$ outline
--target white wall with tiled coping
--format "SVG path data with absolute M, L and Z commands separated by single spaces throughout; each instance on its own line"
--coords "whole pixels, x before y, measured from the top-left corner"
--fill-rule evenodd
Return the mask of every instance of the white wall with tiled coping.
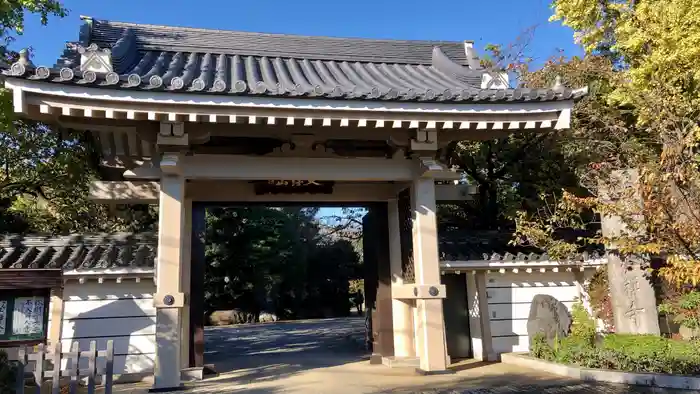
M 112 279 L 101 283 L 94 281 L 86 283 L 67 282 L 63 290 L 63 320 L 60 337 L 63 351 L 69 352 L 74 343 L 78 343 L 81 350 L 88 350 L 91 341 L 96 341 L 97 349 L 105 349 L 108 340 L 113 340 L 115 352 L 114 367 L 116 375 L 147 376 L 153 374 L 156 348 L 155 339 L 156 312 L 153 302 L 153 296 L 156 287 L 152 280 L 116 282 Z
M 576 280 L 575 272 L 547 272 L 526 273 L 522 272 L 516 273 L 509 272 L 505 273 L 493 272 L 486 274 L 486 287 L 493 351 L 497 356 L 502 353 L 519 352 L 528 352 L 527 322 L 533 297 L 539 294 L 544 294 L 552 296 L 566 305 L 570 310 L 576 300 L 581 298 L 583 294 L 583 287 Z M 595 270 L 587 270 L 580 273 L 579 279 L 588 280 L 594 274 Z
M 557 375 L 569 377 L 586 381 L 591 381 L 648 386 L 666 388 L 700 391 L 700 377 L 649 373 L 636 373 L 606 370 L 583 368 L 554 363 L 534 358 L 529 356 L 525 353 L 505 353 L 501 355 L 501 363 L 514 365 Z

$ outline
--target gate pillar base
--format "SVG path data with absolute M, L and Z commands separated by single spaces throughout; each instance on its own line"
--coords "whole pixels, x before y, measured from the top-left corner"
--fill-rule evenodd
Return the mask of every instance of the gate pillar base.
M 453 370 L 447 369 L 443 370 L 427 371 L 417 368 L 416 373 L 422 376 L 444 375 L 449 375 L 457 373 Z
M 150 393 L 155 393 L 172 392 L 176 392 L 183 391 L 187 389 L 183 384 L 173 387 L 167 387 L 151 388 L 147 391 Z
M 420 364 L 420 357 L 397 357 L 382 357 L 382 364 L 390 368 L 415 368 L 413 369 L 419 368 Z
M 220 376 L 216 371 L 213 364 L 208 364 L 202 367 L 193 367 L 185 368 L 181 370 L 181 379 L 183 382 L 200 381 L 205 379 Z

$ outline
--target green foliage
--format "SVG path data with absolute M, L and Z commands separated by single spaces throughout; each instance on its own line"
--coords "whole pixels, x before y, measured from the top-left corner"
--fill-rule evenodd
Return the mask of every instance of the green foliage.
M 553 0 L 554 18 L 572 29 L 589 54 L 582 61 L 561 59 L 547 64 L 543 69 L 525 76 L 525 83 L 532 88 L 558 74 L 565 80 L 583 82 L 591 87 L 591 95 L 576 105 L 572 130 L 565 133 L 562 145 L 585 193 L 566 190 L 552 212 L 526 212 L 518 225 L 519 240 L 546 247 L 543 235 L 571 228 L 561 218 L 583 218 L 579 227 L 596 227 L 599 215 L 616 215 L 631 230 L 608 240 L 600 234 L 586 235 L 571 241 L 574 247 L 589 244 L 608 245 L 614 242 L 622 253 L 645 255 L 666 254 L 666 264 L 658 268 L 658 275 L 676 286 L 700 284 L 700 174 L 697 170 L 700 152 L 697 148 L 700 143 L 700 71 L 700 3 L 695 0 L 605 0 L 599 1 Z M 639 171 L 638 188 L 627 188 L 614 197 L 600 191 L 616 189 L 611 172 L 635 167 Z M 545 198 L 556 199 L 561 195 L 553 193 Z
M 572 312 L 573 323 L 571 336 L 559 339 L 551 347 L 542 336 L 534 338 L 530 351 L 531 356 L 553 362 L 589 368 L 617 370 L 627 372 L 640 372 L 694 375 L 700 373 L 700 348 L 697 343 L 674 340 L 652 335 L 609 334 L 597 340 L 594 321 L 580 303 L 575 303 Z
M 653 102 L 645 102 L 646 92 L 664 93 L 666 99 L 673 98 L 672 104 L 696 104 L 700 94 L 697 89 L 700 84 L 700 74 L 697 65 L 700 60 L 700 3 L 695 0 L 602 0 L 598 1 L 554 0 L 552 4 L 554 11 L 553 20 L 560 20 L 575 31 L 575 38 L 581 41 L 588 52 L 603 53 L 615 60 L 623 69 L 624 82 L 618 84 L 611 99 L 623 103 L 630 103 L 635 106 L 643 121 L 658 119 L 667 114 L 659 113 Z M 685 105 L 676 110 L 686 110 Z
M 151 228 L 155 225 L 154 212 L 143 206 L 122 211 L 121 215 L 109 215 L 107 207 L 92 203 L 87 199 L 89 184 L 99 176 L 95 157 L 96 153 L 90 141 L 84 133 L 71 131 L 57 132 L 40 123 L 16 121 L 10 129 L 0 130 L 0 201 L 4 201 L 0 208 L 0 232 L 32 232 L 60 234 L 74 232 L 140 230 Z
M 155 211 L 145 206 L 123 209 L 116 215 L 108 211 L 107 207 L 91 203 L 87 198 L 89 184 L 99 177 L 97 153 L 85 133 L 68 130 L 57 130 L 40 123 L 15 119 L 11 103 L 11 93 L 0 87 L 0 233 L 24 233 L 28 232 L 61 234 L 73 232 L 130 231 L 152 230 L 155 225 Z M 51 0 L 0 1 L 0 34 L 2 41 L 0 56 L 8 63 L 15 60 L 17 53 L 8 50 L 7 46 L 13 41 L 13 37 L 23 31 L 25 13 L 37 13 L 45 24 L 50 16 L 63 17 L 68 12 L 59 1 Z
M 39 14 L 41 19 L 41 23 L 45 25 L 48 21 L 49 16 L 54 16 L 63 17 L 67 15 L 67 9 L 62 5 L 60 1 L 54 0 L 21 0 L 17 1 L 3 1 L 0 5 L 0 25 L 3 29 L 2 34 L 6 35 L 12 31 L 22 35 L 24 28 L 24 21 L 25 13 L 30 13 Z
M 555 352 L 552 346 L 549 345 L 543 333 L 538 333 L 532 339 L 529 350 L 529 354 L 534 357 L 550 361 L 554 360 L 555 356 Z
M 573 306 L 571 311 L 572 321 L 571 333 L 570 336 L 579 340 L 592 346 L 595 342 L 596 338 L 596 324 L 594 319 L 590 316 L 588 312 L 580 301 L 577 301 Z
M 7 45 L 14 41 L 14 36 L 17 34 L 21 35 L 24 30 L 25 15 L 28 13 L 39 15 L 42 24 L 47 24 L 49 17 L 54 16 L 61 18 L 67 15 L 68 11 L 58 0 L 19 0 L 7 1 L 0 2 L 0 37 L 3 43 L 0 47 L 0 56 L 5 57 L 14 57 L 16 54 L 7 51 Z M 7 111 L 5 104 L 10 102 L 6 89 L 2 89 L 3 91 L 1 100 L 3 103 L 0 117 L 4 120 L 11 111 Z
M 648 335 L 608 334 L 601 341 L 592 344 L 575 336 L 571 336 L 558 341 L 554 346 L 549 346 L 543 338 L 537 339 L 536 343 L 532 346 L 530 354 L 534 357 L 557 363 L 575 365 L 586 368 L 605 369 L 628 372 L 677 374 L 684 375 L 696 375 L 700 373 L 700 348 L 697 343 L 674 340 L 658 336 Z
M 591 308 L 595 319 L 600 319 L 603 323 L 606 331 L 614 331 L 614 319 L 612 303 L 608 281 L 607 267 L 603 266 L 598 268 L 586 285 L 586 291 Z
M 673 320 L 680 325 L 690 329 L 700 329 L 700 291 L 694 290 L 679 295 L 675 298 L 667 301 L 659 305 L 659 312 L 674 316 Z
M 347 315 L 350 310 L 349 286 L 351 281 L 361 277 L 358 255 L 351 241 L 337 237 L 330 237 L 320 231 L 321 227 L 315 218 L 316 209 L 285 208 L 281 209 L 251 206 L 238 208 L 220 208 L 209 211 L 207 216 L 205 290 L 205 301 L 207 311 L 237 309 L 250 313 L 272 312 L 281 318 L 304 318 Z
M 562 131 L 555 132 L 533 133 L 522 132 L 487 140 L 461 141 L 449 145 L 446 153 L 449 163 L 465 171 L 468 182 L 479 187 L 479 192 L 473 201 L 443 206 L 440 213 L 441 228 L 459 227 L 463 230 L 514 230 L 514 219 L 520 210 L 528 215 L 536 214 L 542 209 L 547 210 L 546 203 L 540 199 L 542 195 L 561 194 L 562 189 L 575 191 L 579 189 L 574 155 L 562 148 Z M 527 29 L 511 45 L 488 45 L 484 65 L 491 70 L 509 74 L 510 81 L 522 84 L 529 82 L 527 77 L 533 74 L 529 69 L 532 58 L 526 54 L 535 29 Z M 551 87 L 554 81 L 553 74 L 531 84 L 535 87 Z M 570 86 L 582 86 L 576 81 L 564 80 Z M 542 232 L 542 237 L 552 241 L 552 235 Z

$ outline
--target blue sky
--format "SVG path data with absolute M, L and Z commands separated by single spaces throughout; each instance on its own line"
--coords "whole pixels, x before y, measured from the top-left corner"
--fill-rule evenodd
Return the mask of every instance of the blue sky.
M 572 43 L 572 31 L 556 23 L 547 22 L 551 12 L 548 0 L 355 0 L 351 1 L 325 0 L 256 0 L 252 1 L 216 0 L 67 0 L 63 3 L 72 11 L 67 18 L 51 20 L 48 26 L 42 28 L 37 17 L 28 17 L 24 35 L 14 43 L 13 48 L 33 47 L 35 64 L 51 65 L 60 54 L 65 41 L 76 40 L 80 23 L 79 15 L 88 15 L 96 18 L 143 23 L 276 33 L 374 38 L 449 40 L 474 40 L 478 49 L 489 43 L 509 44 L 526 28 L 538 25 L 531 48 L 534 58 L 545 59 L 554 54 L 557 47 L 568 55 L 581 54 L 580 49 Z
M 11 46 L 16 49 L 31 47 L 33 51 L 33 62 L 38 65 L 52 65 L 59 56 L 66 41 L 76 40 L 81 22 L 79 15 L 87 15 L 95 18 L 129 22 L 274 33 L 373 38 L 441 40 L 473 40 L 478 51 L 488 43 L 509 44 L 526 29 L 537 25 L 529 55 L 541 63 L 561 49 L 568 56 L 583 54 L 581 49 L 573 43 L 573 32 L 557 23 L 547 22 L 551 12 L 548 0 L 357 0 L 350 1 L 326 0 L 123 0 L 67 0 L 63 2 L 70 10 L 69 16 L 63 19 L 52 19 L 47 26 L 41 26 L 37 17 L 29 16 L 26 21 L 25 33 Z M 338 210 L 324 207 L 320 215 L 337 214 Z

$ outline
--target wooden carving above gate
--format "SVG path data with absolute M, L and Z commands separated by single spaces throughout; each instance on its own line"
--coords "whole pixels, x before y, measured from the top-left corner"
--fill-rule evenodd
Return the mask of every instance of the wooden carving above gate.
M 297 180 L 270 180 L 266 181 L 252 181 L 256 195 L 273 194 L 332 194 L 335 182 L 331 181 Z

